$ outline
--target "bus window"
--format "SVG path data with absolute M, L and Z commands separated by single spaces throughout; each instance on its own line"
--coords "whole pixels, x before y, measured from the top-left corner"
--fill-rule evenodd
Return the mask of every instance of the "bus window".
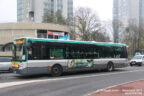
M 126 47 L 122 47 L 122 58 L 128 58 L 127 49 Z
M 28 59 L 31 60 L 39 60 L 40 58 L 40 48 L 36 46 L 34 46 L 28 49 Z
M 104 47 L 104 51 L 103 49 L 104 53 L 104 58 L 113 58 L 114 56 L 113 51 L 111 47 Z
M 51 48 L 50 51 L 50 58 L 53 59 L 64 59 L 64 49 L 62 48 Z
M 48 46 L 43 44 L 44 45 L 37 43 L 39 44 L 35 44 L 31 45 L 31 46 L 28 50 L 28 59 L 31 60 L 45 60 L 50 59 L 50 54 L 49 56 L 50 51 L 49 53 L 49 47 Z
M 115 58 L 122 58 L 122 48 L 120 47 L 114 47 L 114 54 Z

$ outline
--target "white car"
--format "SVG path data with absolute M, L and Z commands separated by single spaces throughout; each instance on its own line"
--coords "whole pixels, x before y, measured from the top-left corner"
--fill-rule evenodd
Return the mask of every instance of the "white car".
M 144 64 L 144 55 L 137 55 L 135 56 L 134 56 L 132 60 L 130 62 L 130 66 L 136 65 L 141 66 Z
M 0 71 L 11 71 L 11 58 L 9 57 L 0 57 Z

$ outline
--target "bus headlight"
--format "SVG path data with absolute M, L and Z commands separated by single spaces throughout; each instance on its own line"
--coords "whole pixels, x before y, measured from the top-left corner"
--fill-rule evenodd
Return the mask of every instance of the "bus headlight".
M 21 63 L 19 65 L 19 69 L 24 69 L 25 68 L 25 64 Z

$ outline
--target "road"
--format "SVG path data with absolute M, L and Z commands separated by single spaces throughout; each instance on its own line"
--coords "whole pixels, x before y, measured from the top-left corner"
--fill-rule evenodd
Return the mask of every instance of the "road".
M 144 66 L 140 67 L 129 67 L 121 69 L 117 69 L 116 71 L 112 72 L 85 72 L 76 74 L 74 73 L 64 74 L 63 76 L 59 77 L 51 77 L 48 75 L 42 75 L 30 77 L 23 77 L 19 75 L 10 73 L 0 73 L 0 84 L 3 84 L 7 82 L 9 84 L 12 82 L 31 81 L 35 80 L 37 82 L 33 83 L 29 83 L 15 86 L 5 88 L 1 88 L 0 92 L 0 96 L 87 96 L 87 94 L 91 93 L 97 90 L 124 83 L 136 80 L 144 79 L 144 74 L 143 76 L 144 70 Z M 45 80 L 43 81 L 37 81 L 39 80 Z

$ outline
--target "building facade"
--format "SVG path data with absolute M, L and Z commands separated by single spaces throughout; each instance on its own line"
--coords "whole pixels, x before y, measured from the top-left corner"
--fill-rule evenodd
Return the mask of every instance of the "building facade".
M 59 10 L 60 11 L 61 11 L 62 16 L 69 20 L 73 17 L 73 0 L 17 0 L 17 21 L 20 22 L 34 22 L 41 23 L 43 21 L 43 17 L 46 12 L 48 12 L 52 15 L 55 15 L 53 14 Z
M 114 0 L 113 3 L 113 22 L 114 38 L 114 42 L 120 42 L 122 38 L 124 34 L 123 32 L 124 32 L 129 25 L 131 23 L 135 23 L 135 26 L 136 24 L 139 28 L 140 27 L 144 26 L 144 0 Z M 121 38 L 119 38 L 120 36 Z
M 40 23 L 2 23 L 4 24 L 0 24 L 0 51 L 3 51 L 4 48 L 4 51 L 11 51 L 11 46 L 9 46 L 13 40 L 23 37 L 28 37 L 39 38 L 56 39 L 62 39 L 64 40 L 69 39 L 69 34 L 70 30 L 68 26 L 64 26 L 56 24 Z

